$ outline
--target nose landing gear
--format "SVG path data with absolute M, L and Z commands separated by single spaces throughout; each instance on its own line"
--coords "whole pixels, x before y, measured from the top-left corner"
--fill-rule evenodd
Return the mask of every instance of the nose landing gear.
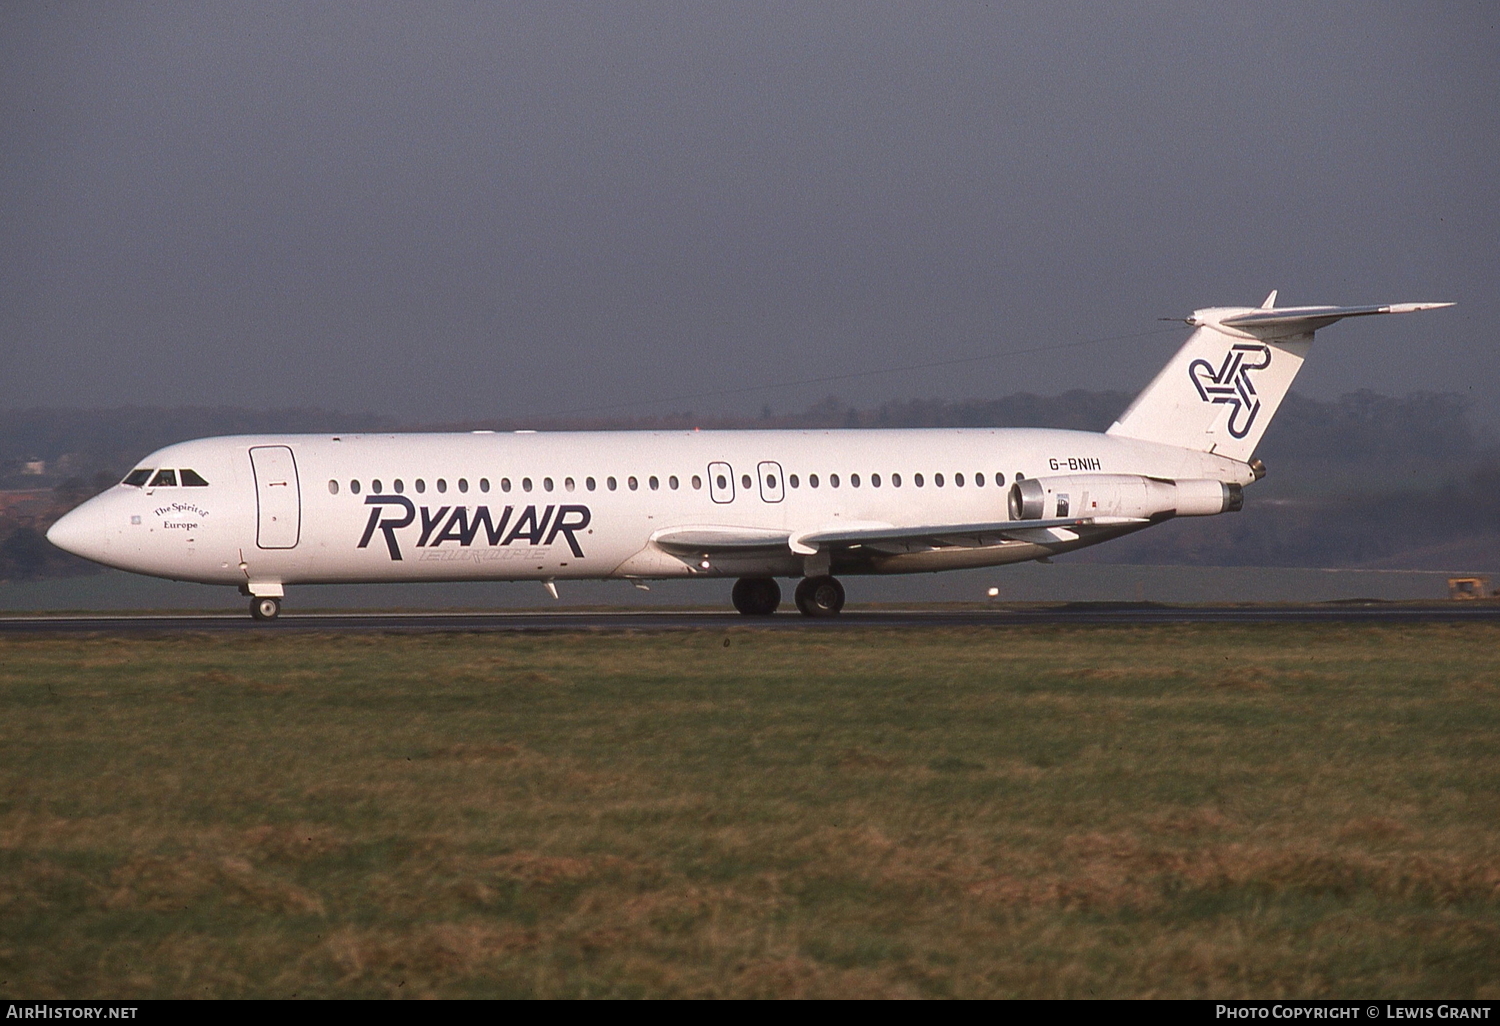
M 250 607 L 252 617 L 257 620 L 264 621 L 274 620 L 279 616 L 281 602 L 279 598 L 266 596 L 267 597 L 255 597 L 251 599 Z
M 775 580 L 770 578 L 742 578 L 737 580 L 732 590 L 732 600 L 735 607 L 741 614 L 749 616 L 769 616 L 775 612 L 781 600 L 781 590 Z
M 803 615 L 811 617 L 829 617 L 837 615 L 843 608 L 845 601 L 845 592 L 841 583 L 831 576 L 806 577 L 798 584 L 794 596 L 797 607 Z

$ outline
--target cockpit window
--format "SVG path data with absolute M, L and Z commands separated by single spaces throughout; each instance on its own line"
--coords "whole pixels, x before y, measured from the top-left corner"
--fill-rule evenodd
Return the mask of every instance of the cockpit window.
M 176 471 L 172 469 L 160 469 L 150 483 L 150 487 L 175 487 L 177 483 Z
M 191 487 L 204 487 L 209 483 L 193 470 L 185 468 L 180 471 L 181 479 L 181 485 Z
M 144 486 L 150 478 L 152 470 L 148 468 L 141 468 L 134 470 L 123 479 L 122 484 L 132 486 L 139 487 Z

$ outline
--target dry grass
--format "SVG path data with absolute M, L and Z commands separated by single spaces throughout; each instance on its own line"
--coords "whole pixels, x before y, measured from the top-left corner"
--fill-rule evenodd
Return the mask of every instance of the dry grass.
M 927 632 L 773 633 L 373 637 L 272 636 L 0 641 L 0 989 L 21 997 L 150 996 L 1500 996 L 1500 632 L 1483 626 L 1351 627 L 1218 626 Z

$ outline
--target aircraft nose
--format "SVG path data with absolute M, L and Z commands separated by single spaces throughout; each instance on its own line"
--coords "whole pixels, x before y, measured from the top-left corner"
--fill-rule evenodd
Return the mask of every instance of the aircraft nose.
M 46 532 L 46 538 L 51 544 L 72 554 L 92 560 L 100 560 L 107 544 L 102 516 L 91 500 L 67 513 L 53 524 Z

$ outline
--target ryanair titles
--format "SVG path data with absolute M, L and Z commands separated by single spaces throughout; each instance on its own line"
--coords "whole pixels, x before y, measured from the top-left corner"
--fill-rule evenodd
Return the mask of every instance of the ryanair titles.
M 468 507 L 462 506 L 418 507 L 409 499 L 399 495 L 370 495 L 364 502 L 373 507 L 357 548 L 368 547 L 377 530 L 381 532 L 392 560 L 403 560 L 396 531 L 420 531 L 415 543 L 417 548 L 438 548 L 449 542 L 465 549 L 479 543 L 494 547 L 510 546 L 519 540 L 528 546 L 551 546 L 561 534 L 576 559 L 585 555 L 575 535 L 591 523 L 591 511 L 584 505 L 529 505 L 518 511 L 508 504 L 495 515 L 488 506 Z

